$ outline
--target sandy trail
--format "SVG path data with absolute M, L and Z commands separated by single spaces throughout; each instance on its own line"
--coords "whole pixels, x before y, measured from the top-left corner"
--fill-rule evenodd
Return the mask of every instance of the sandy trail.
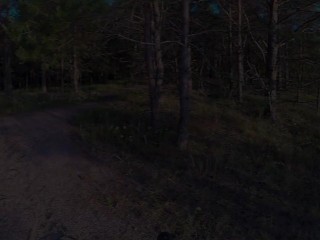
M 112 239 L 155 239 L 155 233 L 146 226 L 146 219 L 131 214 L 130 205 L 130 193 L 132 186 L 125 178 L 109 168 L 108 164 L 97 161 L 82 150 L 81 145 L 76 143 L 73 128 L 69 123 L 70 118 L 82 109 L 91 108 L 90 104 L 80 107 L 51 110 L 24 115 L 7 117 L 0 120 L 0 240 L 54 240 L 75 239 L 79 240 Z

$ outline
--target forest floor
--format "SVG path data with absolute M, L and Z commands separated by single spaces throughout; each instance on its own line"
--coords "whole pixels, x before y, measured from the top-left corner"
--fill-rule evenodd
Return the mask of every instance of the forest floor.
M 48 96 L 39 96 L 43 103 L 35 107 L 35 103 L 41 102 L 37 96 L 21 105 L 16 103 L 7 108 L 0 122 L 0 240 L 56 240 L 75 239 L 79 240 L 110 239 L 156 239 L 157 234 L 162 231 L 174 233 L 178 239 L 189 240 L 279 240 L 320 239 L 320 165 L 318 161 L 320 154 L 320 119 L 312 106 L 291 102 L 284 95 L 278 107 L 280 117 L 275 125 L 264 116 L 264 99 L 257 95 L 247 96 L 244 103 L 240 105 L 229 100 L 211 99 L 196 93 L 192 95 L 191 132 L 188 152 L 180 153 L 175 146 L 178 102 L 177 94 L 173 88 L 165 89 L 161 109 L 160 128 L 153 132 L 148 126 L 148 97 L 146 87 L 106 85 L 91 90 L 89 100 L 95 101 L 84 103 L 80 100 L 69 99 L 66 107 L 56 107 L 66 105 L 66 100 L 47 100 Z

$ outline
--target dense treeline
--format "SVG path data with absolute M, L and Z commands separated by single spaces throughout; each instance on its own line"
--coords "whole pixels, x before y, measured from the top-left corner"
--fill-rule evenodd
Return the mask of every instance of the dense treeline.
M 208 96 L 219 98 L 230 98 L 242 103 L 245 93 L 254 92 L 266 97 L 266 104 L 263 116 L 277 122 L 277 102 L 282 92 L 294 92 L 295 101 L 301 101 L 302 92 L 306 89 L 318 98 L 314 104 L 319 110 L 320 96 L 319 71 L 317 60 L 320 53 L 318 48 L 319 36 L 315 33 L 319 31 L 320 23 L 320 2 L 313 0 L 304 1 L 284 0 L 256 1 L 230 0 L 217 1 L 213 0 L 200 1 L 132 0 L 106 1 L 102 0 L 51 0 L 47 1 L 37 0 L 3 1 L 0 6 L 1 16 L 1 65 L 3 70 L 1 74 L 1 86 L 9 96 L 13 89 L 28 88 L 41 88 L 44 93 L 56 89 L 63 91 L 71 89 L 77 93 L 81 92 L 81 85 L 123 80 L 135 83 L 149 83 L 151 116 L 151 125 L 157 129 L 160 112 L 161 87 L 165 84 L 175 84 L 179 86 L 180 102 L 179 147 L 184 150 L 188 145 L 188 127 L 191 91 L 198 91 Z

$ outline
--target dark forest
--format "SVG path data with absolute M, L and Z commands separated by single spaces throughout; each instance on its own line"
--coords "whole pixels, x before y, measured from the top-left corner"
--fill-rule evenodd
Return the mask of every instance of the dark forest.
M 310 0 L 74 0 L 0 0 L 0 240 L 153 240 L 320 240 L 320 120 L 320 1 Z

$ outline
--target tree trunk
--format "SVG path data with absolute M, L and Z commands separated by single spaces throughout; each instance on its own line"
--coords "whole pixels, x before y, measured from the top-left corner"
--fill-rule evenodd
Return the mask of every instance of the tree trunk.
M 270 8 L 269 13 L 269 17 L 268 40 L 268 45 L 266 70 L 268 82 L 268 97 L 269 111 L 272 121 L 276 121 L 276 105 L 277 95 L 276 88 L 277 70 L 278 48 L 278 34 L 277 30 L 278 26 L 278 9 L 279 5 L 278 0 L 272 0 L 268 3 Z
M 238 0 L 238 99 L 240 103 L 243 101 L 243 94 L 244 74 L 244 68 L 243 64 L 244 60 L 243 51 L 242 29 L 242 0 Z
M 232 97 L 233 93 L 233 79 L 234 75 L 233 64 L 234 64 L 233 59 L 233 31 L 232 27 L 233 23 L 232 10 L 231 4 L 230 3 L 229 10 L 229 31 L 228 38 L 229 44 L 228 48 L 229 60 L 229 67 L 230 71 L 229 80 L 229 97 Z
M 79 93 L 79 88 L 80 72 L 80 64 L 78 52 L 78 50 L 74 45 L 73 52 L 73 75 L 74 89 L 75 93 Z
M 9 95 L 11 94 L 13 89 L 12 80 L 12 45 L 10 40 L 7 35 L 6 37 L 5 35 L 4 40 L 4 81 L 4 87 L 5 93 Z
M 175 60 L 174 58 L 175 64 L 175 72 L 176 82 L 175 82 L 177 86 L 179 86 L 180 78 L 180 74 L 179 57 L 180 53 L 181 52 L 177 51 L 175 53 Z
M 302 40 L 300 40 L 299 47 L 299 69 L 297 83 L 297 91 L 296 100 L 298 104 L 300 101 L 300 92 L 303 80 L 304 70 L 303 52 L 303 44 Z
M 199 89 L 203 92 L 205 91 L 203 77 L 203 73 L 205 66 L 205 61 L 203 58 L 201 61 L 201 66 L 199 72 L 200 79 L 199 84 Z
M 27 72 L 25 76 L 25 89 L 28 90 L 29 90 L 29 72 Z
M 30 81 L 29 81 L 31 84 L 35 82 L 35 71 L 33 65 L 30 71 Z
M 154 91 L 155 103 L 155 118 L 154 127 L 157 127 L 159 119 L 159 112 L 161 93 L 161 87 L 163 83 L 163 79 L 164 69 L 162 57 L 161 38 L 161 17 L 160 4 L 159 0 L 154 0 L 153 3 L 153 7 L 152 11 L 153 15 L 153 24 L 154 48 L 154 52 L 155 56 L 154 58 L 155 62 L 154 63 L 155 67 L 154 69 L 155 87 Z
M 190 20 L 190 0 L 182 0 L 183 19 L 182 34 L 182 42 L 181 40 L 182 46 L 181 56 L 180 83 L 180 115 L 179 126 L 178 139 L 178 143 L 180 150 L 185 150 L 187 149 L 189 134 L 188 129 L 190 114 L 190 89 L 189 85 L 191 80 L 191 74 L 190 61 L 191 63 L 190 54 L 189 42 Z
M 42 91 L 43 93 L 47 93 L 47 68 L 45 63 L 42 63 L 41 68 L 41 81 Z
M 144 12 L 145 24 L 144 29 L 145 33 L 145 59 L 147 76 L 149 84 L 150 108 L 151 117 L 150 115 L 151 126 L 155 129 L 158 127 L 159 121 L 159 113 L 161 93 L 161 88 L 163 80 L 163 63 L 162 59 L 161 38 L 161 23 L 160 4 L 159 0 L 155 0 L 151 2 L 147 0 L 144 5 Z
M 320 109 L 320 80 L 318 77 L 317 82 L 317 112 L 319 115 Z
M 284 73 L 285 76 L 283 80 L 283 86 L 282 86 L 284 90 L 287 90 L 287 86 L 290 80 L 290 75 L 289 62 L 288 57 L 289 59 L 289 52 L 288 48 L 289 50 L 288 44 L 286 44 L 285 51 L 286 61 L 285 59 L 284 68 L 285 68 Z
M 277 84 L 276 84 L 278 96 L 279 98 L 280 92 L 278 91 L 282 90 L 283 80 L 283 68 L 280 58 L 279 61 L 278 67 L 277 80 Z
M 150 2 L 146 1 L 144 5 L 144 22 L 145 26 L 144 27 L 145 49 L 145 55 L 146 73 L 148 81 L 149 87 L 150 109 L 150 119 L 151 125 L 153 128 L 156 124 L 156 108 L 154 94 L 155 83 L 154 74 L 153 75 L 154 71 L 153 48 L 152 29 L 152 16 L 151 12 L 152 8 Z
M 60 76 L 61 80 L 60 78 L 61 84 L 61 89 L 63 93 L 64 91 L 65 86 L 64 75 L 64 59 L 62 56 L 60 64 Z

